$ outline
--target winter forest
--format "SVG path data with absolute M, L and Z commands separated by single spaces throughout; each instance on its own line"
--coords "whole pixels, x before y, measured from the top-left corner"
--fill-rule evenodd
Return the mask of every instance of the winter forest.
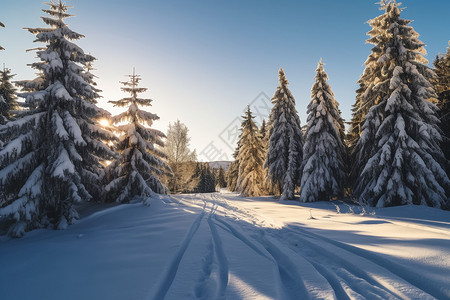
M 6 60 L 0 73 L 0 299 L 441 299 L 449 299 L 450 230 L 450 44 L 428 62 L 426 47 L 408 19 L 401 17 L 407 6 L 394 0 L 382 0 L 378 5 L 380 14 L 367 21 L 367 43 L 371 47 L 352 95 L 351 119 L 345 120 L 328 75 L 327 56 L 318 60 L 303 121 L 284 65 L 272 77 L 277 86 L 270 100 L 270 115 L 259 124 L 256 120 L 258 112 L 242 100 L 247 109 L 239 117 L 239 129 L 232 161 L 203 161 L 192 143 L 192 131 L 182 120 L 169 114 L 170 121 L 166 131 L 157 128 L 162 112 L 156 110 L 151 88 L 142 84 L 139 66 L 129 65 L 130 74 L 118 74 L 117 88 L 122 92 L 114 98 L 102 98 L 105 87 L 98 85 L 96 63 L 102 59 L 81 46 L 90 32 L 79 33 L 68 26 L 72 17 L 83 18 L 77 11 L 77 4 L 52 0 L 42 5 L 42 27 L 23 28 L 35 39 L 25 51 L 35 53 L 35 60 L 22 62 L 34 71 L 35 77 L 19 81 Z M 1 36 L 10 24 L 0 19 L 0 57 L 9 50 Z M 215 107 L 194 107 L 199 119 L 205 110 Z M 45 289 L 47 280 L 58 283 L 56 289 Z M 103 108 L 105 103 L 115 108 L 113 112 Z M 16 288 L 23 281 L 25 289 Z
M 450 48 L 444 56 L 435 58 L 432 69 L 426 65 L 424 46 L 408 20 L 401 19 L 401 5 L 394 1 L 383 2 L 381 15 L 369 21 L 371 28 L 367 42 L 373 45 L 360 78 L 348 131 L 321 60 L 318 64 L 305 124 L 301 124 L 287 78 L 281 67 L 278 74 L 279 85 L 272 99 L 273 106 L 269 118 L 259 129 L 249 108 L 244 116 L 233 162 L 228 171 L 211 169 L 208 164 L 196 163 L 196 152 L 189 149 L 188 128 L 178 120 L 170 125 L 167 134 L 152 128 L 152 123 L 160 118 L 150 109 L 152 100 L 138 97 L 147 89 L 139 86 L 140 76 L 133 73 L 121 88 L 127 97 L 109 102 L 127 110 L 115 116 L 97 106 L 100 92 L 92 72 L 95 58 L 75 44 L 84 36 L 71 30 L 64 21 L 71 16 L 66 3 L 54 1 L 49 3 L 42 20 L 47 27 L 26 29 L 36 37 L 38 61 L 29 64 L 39 76 L 28 81 L 14 81 L 12 71 L 5 67 L 1 73 L 0 181 L 1 185 L 0 212 L 8 226 L 8 235 L 20 237 L 28 230 L 50 226 L 61 230 L 78 219 L 77 204 L 85 201 L 126 203 L 138 198 L 145 202 L 155 194 L 187 192 L 211 192 L 224 186 L 245 196 L 280 195 L 280 199 L 298 200 L 308 202 L 348 198 L 365 205 L 381 207 L 411 204 L 448 208 L 450 188 L 449 173 L 449 130 Z

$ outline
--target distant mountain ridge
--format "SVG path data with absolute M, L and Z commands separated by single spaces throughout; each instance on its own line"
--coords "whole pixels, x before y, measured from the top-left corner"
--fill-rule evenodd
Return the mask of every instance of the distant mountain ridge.
M 221 167 L 226 171 L 229 169 L 230 165 L 233 162 L 229 161 L 211 161 L 213 162 L 208 162 L 208 163 L 211 168 L 218 169 Z

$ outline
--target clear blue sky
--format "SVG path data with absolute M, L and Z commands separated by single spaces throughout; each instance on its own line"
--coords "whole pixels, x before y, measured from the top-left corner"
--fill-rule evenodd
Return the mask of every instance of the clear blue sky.
M 142 75 L 142 86 L 150 89 L 143 95 L 154 100 L 150 111 L 158 114 L 162 120 L 155 122 L 156 128 L 166 131 L 168 123 L 179 119 L 189 127 L 192 147 L 200 153 L 211 143 L 230 158 L 232 151 L 223 140 L 230 144 L 233 140 L 223 132 L 241 115 L 246 106 L 262 92 L 271 97 L 277 85 L 277 73 L 280 66 L 284 69 L 297 104 L 302 124 L 306 122 L 306 110 L 318 60 L 322 58 L 344 118 L 350 119 L 357 81 L 363 69 L 363 64 L 370 52 L 371 46 L 365 43 L 370 28 L 366 21 L 381 14 L 375 1 L 362 0 L 282 1 L 208 1 L 90 0 L 68 0 L 66 4 L 75 6 L 69 11 L 77 16 L 66 19 L 71 29 L 85 35 L 77 44 L 97 58 L 95 65 L 98 85 L 103 91 L 100 106 L 110 109 L 106 102 L 124 97 L 119 82 L 136 67 L 136 72 Z M 40 10 L 48 7 L 37 0 L 1 1 L 0 8 L 0 20 L 8 27 L 0 29 L 0 44 L 7 50 L 0 52 L 0 61 L 13 70 L 17 80 L 34 78 L 34 71 L 26 65 L 36 61 L 34 52 L 25 53 L 26 49 L 37 47 L 33 36 L 22 27 L 44 27 L 40 17 L 44 15 Z M 420 39 L 427 45 L 428 58 L 431 62 L 437 54 L 445 52 L 450 38 L 450 0 L 408 0 L 403 2 L 403 18 L 414 20 L 412 25 L 420 35 Z M 199 158 L 212 157 L 212 152 Z

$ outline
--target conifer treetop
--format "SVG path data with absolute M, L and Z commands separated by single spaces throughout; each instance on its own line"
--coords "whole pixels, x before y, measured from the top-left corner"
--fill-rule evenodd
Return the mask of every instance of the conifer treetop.
M 154 120 L 159 120 L 159 117 L 155 114 L 150 113 L 146 111 L 139 109 L 139 106 L 151 106 L 151 102 L 154 100 L 149 99 L 139 98 L 137 94 L 145 92 L 148 89 L 146 88 L 139 87 L 139 82 L 141 79 L 140 75 L 135 74 L 135 70 L 133 67 L 133 74 L 127 76 L 131 79 L 129 81 L 121 82 L 124 86 L 120 89 L 126 93 L 130 93 L 131 97 L 126 97 L 116 101 L 108 101 L 118 107 L 127 107 L 128 105 L 128 110 L 125 112 L 113 117 L 112 120 L 113 123 L 129 122 L 134 123 L 139 123 L 151 127 Z
M 281 86 L 288 86 L 289 84 L 288 80 L 287 80 L 283 69 L 281 68 L 283 67 L 280 67 L 278 76 L 279 80 L 280 87 Z

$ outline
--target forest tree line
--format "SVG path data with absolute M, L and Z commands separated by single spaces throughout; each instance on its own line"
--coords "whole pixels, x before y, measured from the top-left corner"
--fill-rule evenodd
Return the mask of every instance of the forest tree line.
M 283 69 L 279 69 L 279 84 L 272 99 L 273 107 L 267 123 L 263 123 L 261 128 L 256 127 L 250 108 L 244 115 L 237 147 L 234 154 L 235 159 L 228 173 L 228 188 L 246 196 L 281 195 L 280 199 L 294 199 L 297 192 L 302 202 L 338 199 L 347 196 L 362 204 L 379 207 L 409 204 L 425 205 L 442 208 L 449 208 L 450 184 L 449 178 L 450 140 L 450 46 L 445 55 L 436 57 L 433 69 L 427 66 L 425 45 L 418 39 L 419 35 L 410 25 L 411 21 L 400 18 L 402 9 L 397 1 L 381 1 L 381 8 L 384 13 L 368 22 L 371 28 L 367 42 L 373 45 L 359 80 L 349 131 L 346 133 L 339 105 L 330 86 L 321 60 L 318 65 L 314 84 L 311 90 L 311 100 L 307 108 L 308 118 L 303 132 L 295 105 L 295 100 L 288 87 L 288 83 Z
M 0 74 L 0 222 L 6 224 L 9 235 L 18 237 L 35 228 L 65 228 L 79 218 L 76 204 L 86 201 L 126 203 L 136 199 L 149 203 L 156 194 L 191 192 L 211 192 L 225 186 L 246 196 L 280 195 L 282 199 L 294 199 L 297 193 L 304 202 L 333 199 L 350 195 L 359 202 L 378 207 L 405 204 L 420 204 L 444 208 L 449 206 L 449 125 L 450 47 L 445 55 L 436 58 L 433 69 L 427 66 L 424 46 L 408 20 L 400 19 L 401 9 L 396 1 L 381 2 L 383 14 L 370 21 L 369 41 L 373 46 L 360 79 L 349 132 L 345 132 L 344 122 L 321 61 L 319 62 L 308 108 L 308 119 L 303 131 L 285 73 L 281 68 L 278 75 L 279 84 L 272 100 L 273 106 L 269 119 L 258 129 L 249 108 L 244 115 L 240 136 L 232 164 L 225 177 L 224 169 L 212 170 L 207 163 L 196 163 L 196 154 L 190 150 L 186 126 L 178 121 L 170 125 L 167 135 L 152 127 L 158 116 L 148 110 L 153 100 L 139 97 L 147 89 L 139 85 L 141 78 L 133 72 L 121 85 L 126 97 L 109 102 L 126 110 L 115 116 L 97 106 L 99 91 L 92 73 L 94 58 L 74 43 L 85 36 L 70 30 L 64 20 L 69 17 L 68 6 L 59 1 L 50 1 L 42 19 L 47 28 L 26 28 L 45 46 L 35 49 L 39 60 L 30 65 L 38 74 L 35 79 L 13 82 L 22 89 L 18 93 L 12 81 L 14 75 L 6 67 Z

